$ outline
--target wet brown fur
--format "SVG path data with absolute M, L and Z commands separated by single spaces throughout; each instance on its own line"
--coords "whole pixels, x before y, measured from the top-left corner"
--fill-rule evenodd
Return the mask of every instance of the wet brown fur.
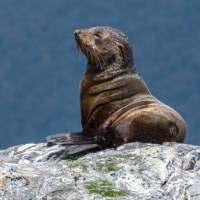
M 134 62 L 132 58 L 130 59 L 132 52 L 131 45 L 127 37 L 120 32 L 114 29 L 105 27 L 92 27 L 94 28 L 84 29 L 76 31 L 75 35 L 78 46 L 86 57 L 88 61 L 87 70 L 81 82 L 81 89 L 80 93 L 81 107 L 83 134 L 88 137 L 103 135 L 106 140 L 111 140 L 108 144 L 115 146 L 130 142 L 137 141 L 153 143 L 174 142 L 183 142 L 186 134 L 186 124 L 181 116 L 177 112 L 154 97 L 150 92 L 145 83 L 135 70 Z M 98 34 L 102 34 L 100 38 L 97 38 Z M 128 57 L 122 53 L 126 54 L 128 50 Z

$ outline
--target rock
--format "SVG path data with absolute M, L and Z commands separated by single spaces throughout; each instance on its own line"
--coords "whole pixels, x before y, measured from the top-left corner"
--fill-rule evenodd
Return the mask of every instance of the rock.
M 0 151 L 0 199 L 4 200 L 33 200 L 37 199 L 46 200 L 93 200 L 111 199 L 152 200 L 160 199 L 165 200 L 196 200 L 200 199 L 200 147 L 184 144 L 166 143 L 162 145 L 152 144 L 132 143 L 121 146 L 116 149 L 110 149 L 77 157 L 73 159 L 62 160 L 58 159 L 65 154 L 64 147 L 58 146 L 47 147 L 45 143 L 41 144 L 29 144 L 16 146 Z

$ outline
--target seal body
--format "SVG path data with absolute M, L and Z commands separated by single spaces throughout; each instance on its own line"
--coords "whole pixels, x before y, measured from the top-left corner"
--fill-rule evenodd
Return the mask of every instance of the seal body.
M 186 132 L 186 124 L 181 116 L 177 112 L 154 97 L 150 92 L 145 82 L 137 73 L 132 54 L 132 50 L 130 42 L 124 34 L 117 30 L 107 27 L 94 27 L 94 28 L 79 30 L 78 33 L 78 41 L 81 40 L 83 44 L 80 47 L 84 54 L 85 51 L 85 43 L 93 51 L 104 61 L 98 65 L 97 61 L 92 63 L 91 55 L 86 52 L 85 54 L 88 60 L 88 67 L 81 84 L 80 96 L 83 132 L 86 136 L 90 137 L 96 135 L 102 135 L 106 138 L 111 139 L 110 144 L 119 146 L 118 145 L 130 142 L 137 141 L 154 143 L 173 142 L 183 142 Z M 112 56 L 116 59 L 111 60 Z M 95 42 L 96 39 L 101 41 Z
M 103 147 L 109 147 L 118 146 L 122 144 L 136 141 L 152 143 L 175 142 L 183 142 L 186 134 L 186 124 L 182 117 L 173 109 L 160 101 L 151 94 L 146 84 L 137 72 L 133 57 L 132 46 L 126 35 L 119 31 L 110 27 L 94 27 L 87 29 L 83 29 L 75 31 L 75 37 L 77 45 L 88 60 L 87 69 L 81 82 L 80 91 L 81 116 L 82 120 L 82 138 L 73 140 L 73 134 L 68 137 L 59 137 L 71 144 L 83 141 L 83 143 L 87 143 L 86 141 L 94 142 Z

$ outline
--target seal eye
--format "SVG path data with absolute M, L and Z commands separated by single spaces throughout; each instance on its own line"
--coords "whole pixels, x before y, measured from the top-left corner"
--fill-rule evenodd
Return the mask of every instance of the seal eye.
M 95 44 L 100 44 L 102 40 L 102 38 L 99 32 L 95 33 L 94 32 L 94 36 Z
M 101 36 L 100 32 L 96 32 L 95 34 L 94 32 L 94 36 L 97 38 L 101 38 Z

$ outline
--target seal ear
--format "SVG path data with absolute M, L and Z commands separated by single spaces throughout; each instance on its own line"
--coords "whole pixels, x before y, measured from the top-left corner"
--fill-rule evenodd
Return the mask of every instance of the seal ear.
M 123 45 L 119 44 L 121 45 L 118 45 L 120 52 L 120 54 L 123 60 L 124 63 L 125 61 L 125 54 L 124 50 Z

